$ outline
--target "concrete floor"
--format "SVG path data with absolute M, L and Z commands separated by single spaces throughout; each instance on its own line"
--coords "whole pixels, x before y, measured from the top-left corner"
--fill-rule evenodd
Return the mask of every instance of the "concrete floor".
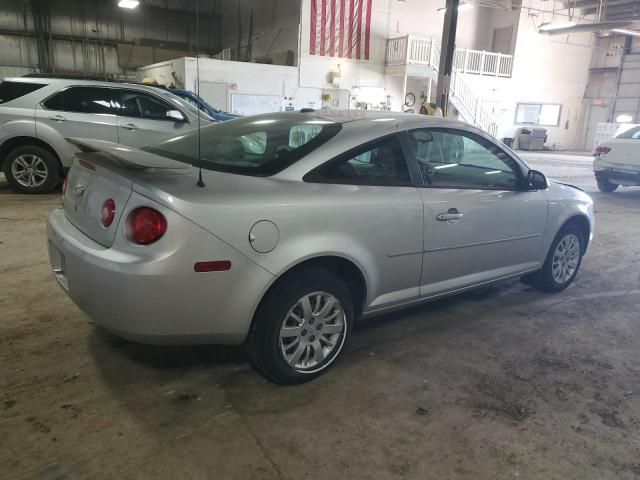
M 375 479 L 400 478 L 431 479 L 640 479 L 640 316 L 637 310 L 640 298 L 640 189 L 626 189 L 608 195 L 596 192 L 590 158 L 544 154 L 526 155 L 530 164 L 556 177 L 584 186 L 595 198 L 598 224 L 596 239 L 573 286 L 558 295 L 542 294 L 514 281 L 486 291 L 445 300 L 360 324 L 340 362 L 326 377 L 299 387 L 278 387 L 266 382 L 251 369 L 241 348 L 199 347 L 154 347 L 129 343 L 99 329 L 67 299 L 50 275 L 45 245 L 45 218 L 59 202 L 59 194 L 40 196 L 14 196 L 0 177 L 0 478 L 43 479 L 84 478 L 289 479 L 314 478 Z

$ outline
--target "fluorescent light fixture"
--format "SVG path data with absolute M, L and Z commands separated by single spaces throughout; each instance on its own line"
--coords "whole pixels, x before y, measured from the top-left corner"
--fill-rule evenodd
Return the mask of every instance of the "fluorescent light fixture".
M 132 9 L 136 8 L 139 4 L 139 0 L 120 0 L 118 4 L 118 7 L 123 8 Z
M 577 23 L 573 21 L 568 22 L 550 23 L 543 23 L 538 27 L 538 31 L 547 32 L 556 30 L 560 30 L 573 27 L 577 25 Z
M 620 28 L 615 28 L 617 29 L 612 29 L 612 32 L 620 33 L 622 34 L 634 36 L 640 36 L 640 31 L 635 30 L 631 30 Z
M 498 174 L 502 173 L 502 171 L 498 170 L 494 170 L 492 171 L 484 172 L 485 175 L 489 175 Z

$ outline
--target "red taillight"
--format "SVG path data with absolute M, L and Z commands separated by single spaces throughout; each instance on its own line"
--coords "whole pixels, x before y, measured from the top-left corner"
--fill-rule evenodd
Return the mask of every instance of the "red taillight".
M 167 223 L 166 219 L 161 213 L 154 209 L 147 207 L 140 207 L 131 212 L 129 216 L 130 238 L 136 243 L 142 245 L 147 245 L 153 243 L 163 236 L 167 228 Z
M 64 179 L 62 186 L 62 196 L 64 197 L 65 194 L 67 189 L 68 181 L 68 177 L 67 175 Z
M 101 222 L 104 227 L 109 227 L 112 223 L 114 219 L 116 211 L 116 207 L 115 203 L 113 199 L 107 199 L 104 203 L 102 208 L 101 217 Z
M 604 146 L 598 146 L 597 148 L 596 146 L 595 153 L 598 154 L 605 154 L 610 152 L 611 150 L 611 148 Z

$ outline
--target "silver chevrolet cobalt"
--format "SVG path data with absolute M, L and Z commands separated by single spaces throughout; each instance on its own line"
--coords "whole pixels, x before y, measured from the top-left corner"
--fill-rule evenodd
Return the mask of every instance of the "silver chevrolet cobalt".
M 63 206 L 50 214 L 48 226 L 50 260 L 54 276 L 73 301 L 97 323 L 123 337 L 146 343 L 200 343 L 245 344 L 254 367 L 276 383 L 300 383 L 319 376 L 335 363 L 353 327 L 354 320 L 515 277 L 547 292 L 561 291 L 574 280 L 594 232 L 593 200 L 578 188 L 548 181 L 542 173 L 532 170 L 510 150 L 478 129 L 461 123 L 423 116 L 310 111 L 268 114 L 221 123 L 141 149 L 96 140 L 68 139 L 79 149 L 63 189 Z

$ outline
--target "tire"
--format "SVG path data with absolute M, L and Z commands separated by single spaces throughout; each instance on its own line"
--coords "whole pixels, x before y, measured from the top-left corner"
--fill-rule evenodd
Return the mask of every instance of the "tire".
M 61 170 L 59 161 L 51 152 L 41 147 L 33 145 L 26 145 L 17 147 L 10 151 L 5 160 L 3 170 L 6 178 L 10 186 L 15 192 L 35 194 L 48 192 L 54 189 L 58 184 L 61 178 Z
M 619 185 L 611 182 L 608 179 L 604 178 L 599 178 L 601 179 L 597 179 L 597 183 L 598 189 L 602 192 L 606 193 L 610 193 L 614 191 L 618 188 Z
M 585 250 L 585 241 L 581 232 L 574 224 L 566 224 L 557 234 L 551 246 L 542 269 L 536 273 L 527 275 L 521 278 L 523 282 L 545 292 L 558 292 L 563 290 L 569 286 L 575 278 L 580 268 L 583 254 Z M 567 257 L 558 248 L 564 240 L 563 249 L 568 250 Z M 556 256 L 560 256 L 559 260 Z
M 245 347 L 254 368 L 271 381 L 278 384 L 300 384 L 316 378 L 326 372 L 335 362 L 347 341 L 353 325 L 354 310 L 350 293 L 344 283 L 331 273 L 322 269 L 315 268 L 295 273 L 275 285 L 262 302 L 256 313 Z M 329 306 L 324 320 L 318 313 L 328 304 L 328 300 L 336 300 Z M 305 297 L 309 300 L 306 316 L 303 307 Z M 291 335 L 282 335 L 281 330 L 285 326 Z M 323 333 L 330 329 L 332 333 Z

